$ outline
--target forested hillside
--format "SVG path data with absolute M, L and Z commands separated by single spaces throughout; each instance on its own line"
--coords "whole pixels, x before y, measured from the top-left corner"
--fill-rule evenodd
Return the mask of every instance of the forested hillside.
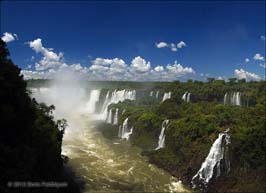
M 220 80 L 210 79 L 206 82 L 190 81 L 183 83 L 177 81 L 162 87 L 158 85 L 146 92 L 151 94 L 133 101 L 126 100 L 109 106 L 109 110 L 113 110 L 118 109 L 120 129 L 127 118 L 127 128 L 134 128 L 133 132 L 129 139 L 132 144 L 143 148 L 143 154 L 149 157 L 150 162 L 155 164 L 165 169 L 175 176 L 179 177 L 185 184 L 192 186 L 192 178 L 197 173 L 208 154 L 212 145 L 221 133 L 227 132 L 230 137 L 230 142 L 226 151 L 227 161 L 231 164 L 225 169 L 225 163 L 221 162 L 221 173 L 213 173 L 213 177 L 206 187 L 202 184 L 197 184 L 196 189 L 211 192 L 265 192 L 265 153 L 266 145 L 265 140 L 266 136 L 265 125 L 266 121 L 265 114 L 265 81 L 255 82 L 249 82 L 232 78 L 227 82 Z M 103 132 L 106 137 L 111 138 L 117 137 L 119 128 L 107 123 Z M 169 120 L 169 123 L 165 130 L 165 144 L 163 148 L 156 149 L 164 120 Z M 171 98 L 163 101 L 155 97 L 153 93 L 159 92 L 160 94 L 171 92 Z
M 1 154 L 0 159 L 0 193 L 11 193 L 34 192 L 38 193 L 61 192 L 71 192 L 76 193 L 80 191 L 75 184 L 64 171 L 63 165 L 63 161 L 61 157 L 61 151 L 62 139 L 66 125 L 64 120 L 54 121 L 52 114 L 54 106 L 47 106 L 44 104 L 38 104 L 35 100 L 30 98 L 26 88 L 26 83 L 20 73 L 20 69 L 11 61 L 9 53 L 5 43 L 0 39 L 0 126 L 1 133 L 0 136 L 0 150 Z M 64 187 L 59 188 L 53 187 L 48 184 L 52 182 L 58 183 Z M 36 188 L 29 186 L 34 186 L 35 182 Z M 43 183 L 44 184 L 36 184 L 36 183 Z

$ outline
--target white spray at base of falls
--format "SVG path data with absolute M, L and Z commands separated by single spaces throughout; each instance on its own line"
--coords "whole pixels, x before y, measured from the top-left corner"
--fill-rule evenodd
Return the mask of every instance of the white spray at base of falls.
M 193 177 L 191 182 L 194 189 L 196 186 L 196 182 L 197 180 L 201 183 L 206 187 L 210 181 L 213 177 L 215 172 L 216 172 L 216 177 L 219 177 L 221 173 L 221 164 L 222 160 L 225 160 L 225 164 L 227 172 L 230 171 L 230 163 L 228 159 L 226 156 L 225 148 L 223 144 L 225 138 L 225 146 L 227 146 L 230 142 L 230 137 L 228 134 L 229 129 L 224 132 L 219 134 L 218 138 L 215 141 L 212 145 L 212 146 L 207 157 L 206 157 L 199 170 Z
M 190 102 L 190 97 L 191 93 L 187 92 L 185 92 L 182 97 L 183 100 L 187 102 Z
M 86 104 L 86 107 L 85 108 L 88 113 L 95 113 L 96 109 L 96 105 L 99 100 L 100 94 L 100 90 L 91 90 L 89 100 Z
M 117 125 L 118 123 L 118 113 L 119 109 L 117 107 L 115 113 L 114 118 L 113 125 Z
M 239 92 L 235 92 L 228 94 L 229 93 L 225 93 L 224 98 L 224 105 L 228 104 L 231 105 L 237 106 L 241 106 L 241 93 Z
M 162 127 L 161 132 L 159 136 L 158 145 L 155 150 L 157 150 L 163 148 L 164 148 L 165 144 L 165 135 L 164 133 L 167 126 L 168 126 L 169 120 L 164 120 L 162 124 Z
M 171 92 L 167 92 L 169 93 L 164 93 L 163 98 L 161 102 L 165 101 L 166 100 L 171 98 Z
M 128 118 L 126 118 L 123 123 L 122 126 L 119 127 L 119 131 L 118 136 L 119 138 L 129 140 L 130 135 L 133 133 L 133 128 L 132 126 L 129 130 L 128 123 Z

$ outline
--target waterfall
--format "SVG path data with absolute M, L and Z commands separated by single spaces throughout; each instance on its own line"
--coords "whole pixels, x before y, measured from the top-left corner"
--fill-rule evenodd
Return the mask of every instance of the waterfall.
M 171 98 L 171 92 L 167 92 L 169 93 L 164 93 L 163 97 L 162 102 L 166 100 Z
M 158 145 L 155 150 L 159 150 L 158 149 L 164 148 L 165 142 L 165 135 L 164 133 L 167 126 L 168 126 L 169 120 L 164 120 L 162 124 L 162 127 L 161 132 L 159 136 Z
M 240 93 L 238 91 L 236 94 L 236 98 L 235 105 L 240 106 L 241 106 L 241 102 Z
M 108 103 L 109 99 L 110 91 L 108 90 L 106 95 L 104 103 L 103 103 L 101 112 L 103 112 L 105 109 Z
M 187 96 L 187 102 L 190 102 L 190 97 L 191 93 L 188 93 Z
M 134 90 L 127 90 L 123 89 L 125 90 L 115 90 L 111 93 L 111 97 L 109 97 L 110 93 L 109 92 L 107 93 L 105 101 L 103 107 L 102 105 L 102 109 L 101 116 L 102 114 L 102 119 L 106 119 L 106 118 L 108 115 L 108 106 L 111 104 L 115 104 L 121 101 L 121 102 L 127 99 L 130 100 L 136 100 L 136 91 Z
M 187 92 L 185 92 L 182 97 L 183 100 L 187 102 L 190 102 L 190 97 L 191 93 Z
M 157 91 L 156 94 L 156 99 L 158 99 L 159 95 L 159 91 Z
M 149 96 L 153 97 L 151 96 L 153 96 L 153 91 L 151 91 Z
M 225 93 L 224 98 L 224 105 L 226 105 L 227 99 L 227 93 Z
M 109 109 L 108 114 L 106 121 L 108 124 L 112 124 L 112 109 Z
M 230 171 L 230 163 L 228 158 L 227 157 L 226 153 L 226 149 L 223 142 L 225 141 L 225 145 L 227 148 L 227 146 L 230 142 L 230 137 L 228 134 L 229 129 L 224 132 L 219 134 L 218 138 L 216 139 L 211 148 L 207 157 L 206 157 L 199 170 L 193 177 L 191 182 L 194 188 L 195 188 L 197 182 L 204 185 L 206 188 L 210 181 L 213 177 L 216 171 L 216 177 L 220 176 L 221 172 L 221 162 L 224 161 L 225 163 L 225 169 L 228 171 L 226 172 Z
M 100 90 L 91 90 L 89 100 L 86 104 L 85 108 L 88 113 L 95 113 L 96 109 L 96 105 L 99 100 L 100 94 Z
M 224 98 L 224 105 L 228 104 L 231 105 L 237 106 L 241 106 L 241 93 L 239 92 L 234 92 L 229 94 L 231 95 L 229 97 L 227 93 L 225 93 Z
M 117 125 L 118 123 L 118 111 L 119 109 L 117 107 L 115 113 L 114 118 L 113 125 Z
M 119 138 L 128 140 L 130 136 L 133 132 L 133 128 L 132 126 L 129 130 L 128 123 L 128 118 L 126 118 L 123 123 L 122 126 L 119 127 L 119 131 L 118 136 Z

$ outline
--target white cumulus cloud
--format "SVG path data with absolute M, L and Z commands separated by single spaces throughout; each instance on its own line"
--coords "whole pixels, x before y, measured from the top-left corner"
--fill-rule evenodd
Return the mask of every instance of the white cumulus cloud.
M 254 80 L 260 80 L 261 78 L 260 76 L 254 73 L 249 72 L 242 69 L 235 69 L 234 73 L 237 78 L 239 79 Z
M 247 63 L 251 60 L 248 58 L 246 58 L 245 61 Z
M 8 33 L 10 32 L 5 32 L 1 38 L 4 42 L 7 42 L 5 43 L 11 42 L 17 39 L 18 39 L 18 36 L 16 34 Z
M 157 72 L 162 72 L 164 69 L 164 67 L 159 65 L 157 66 L 153 69 Z
M 169 45 L 165 42 L 158 42 L 160 43 L 155 43 L 156 47 L 159 48 L 163 48 L 168 46 Z
M 41 71 L 41 70 L 45 70 L 53 68 L 59 68 L 63 63 L 63 53 L 61 52 L 57 53 L 53 52 L 53 49 L 46 48 L 42 45 L 42 41 L 39 37 L 38 39 L 28 42 L 29 46 L 37 53 L 41 53 L 43 56 L 43 58 L 38 62 L 35 65 L 36 70 Z
M 259 64 L 260 67 L 265 68 L 266 68 L 266 63 L 263 64 L 262 62 L 261 64 Z
M 136 71 L 141 72 L 145 72 L 149 71 L 151 67 L 150 62 L 145 62 L 147 61 L 139 56 L 138 56 L 134 58 L 131 63 L 131 68 Z
M 169 73 L 173 73 L 180 76 L 181 75 L 189 74 L 190 73 L 195 74 L 195 71 L 190 67 L 184 67 L 180 64 L 176 63 L 178 62 L 176 60 L 175 63 L 171 65 L 172 64 L 168 64 L 166 67 L 166 69 L 167 69 Z
M 163 65 L 159 65 L 152 67 L 151 63 L 140 56 L 137 56 L 132 59 L 131 63 L 127 64 L 123 59 L 117 57 L 115 58 L 102 58 L 98 57 L 93 60 L 91 60 L 89 66 L 83 66 L 79 63 L 71 64 L 66 63 L 62 52 L 55 52 L 54 49 L 44 47 L 40 38 L 28 42 L 29 47 L 37 53 L 42 55 L 42 58 L 37 62 L 36 62 L 34 67 L 29 65 L 28 68 L 23 69 L 21 72 L 24 76 L 25 79 L 51 79 L 61 75 L 65 73 L 71 73 L 80 77 L 90 80 L 118 80 L 141 81 L 170 81 L 180 79 L 186 80 L 189 76 L 195 74 L 195 71 L 190 67 L 185 67 L 180 64 L 175 63 L 173 64 L 168 64 L 165 68 Z M 36 60 L 34 56 L 34 61 Z
M 174 43 L 169 43 L 163 42 L 155 43 L 156 47 L 158 48 L 162 48 L 166 47 L 170 49 L 170 50 L 174 52 L 178 51 L 178 49 L 180 49 L 184 47 L 186 47 L 186 43 L 184 41 L 180 41 L 180 42 L 176 44 Z
M 175 44 L 173 43 L 170 44 L 171 51 L 176 52 L 177 50 L 177 48 Z
M 177 45 L 178 48 L 180 49 L 186 46 L 186 43 L 184 41 L 180 41 Z
M 255 60 L 257 60 L 264 61 L 264 57 L 260 54 L 259 53 L 255 54 L 256 55 L 252 58 Z

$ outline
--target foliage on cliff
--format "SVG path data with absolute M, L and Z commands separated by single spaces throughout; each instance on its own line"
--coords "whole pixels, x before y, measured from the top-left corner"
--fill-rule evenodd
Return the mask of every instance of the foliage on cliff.
M 228 174 L 224 174 L 218 179 L 209 185 L 209 191 L 219 191 L 223 192 L 228 191 L 265 191 L 265 153 L 266 145 L 265 140 L 266 136 L 265 125 L 266 121 L 265 114 L 266 107 L 265 106 L 265 81 L 255 82 L 246 82 L 242 80 L 231 79 L 227 82 L 219 80 L 210 79 L 208 82 L 190 81 L 185 83 L 175 82 L 169 86 L 162 88 L 161 92 L 172 91 L 172 98 L 163 102 L 155 101 L 153 97 L 146 97 L 145 99 L 140 99 L 135 102 L 126 101 L 110 106 L 110 108 L 126 109 L 120 120 L 120 125 L 127 116 L 134 127 L 134 131 L 130 139 L 132 143 L 139 146 L 144 149 L 144 154 L 149 156 L 151 162 L 167 170 L 174 175 L 180 177 L 188 184 L 199 169 L 202 163 L 207 155 L 212 144 L 218 136 L 218 133 L 222 132 L 229 128 L 232 142 L 230 145 L 230 158 L 232 166 L 232 171 Z M 241 92 L 241 96 L 242 106 L 223 105 L 224 94 L 232 92 Z M 169 119 L 170 123 L 165 132 L 166 136 L 165 144 L 165 148 L 154 151 L 157 145 L 162 123 L 164 119 Z M 191 93 L 191 102 L 188 103 L 182 100 L 182 96 L 187 90 Z M 252 181 L 244 182 L 244 176 L 250 176 L 254 177 Z M 151 103 L 146 101 L 150 98 Z
M 51 113 L 54 107 L 43 104 L 38 104 L 35 100 L 30 98 L 26 89 L 26 83 L 20 73 L 20 69 L 14 65 L 9 56 L 9 52 L 6 47 L 6 45 L 0 38 L 0 127 L 0 150 L 1 154 L 0 159 L 0 192 L 6 193 L 10 192 L 14 193 L 31 192 L 80 192 L 73 184 L 69 178 L 63 171 L 63 161 L 61 157 L 61 147 L 62 139 L 66 123 L 64 120 L 54 121 Z M 64 188 L 35 188 L 23 187 L 28 185 L 23 183 L 34 182 L 44 182 L 64 182 L 68 183 L 68 187 Z M 14 187 L 14 182 L 19 182 L 18 187 Z

